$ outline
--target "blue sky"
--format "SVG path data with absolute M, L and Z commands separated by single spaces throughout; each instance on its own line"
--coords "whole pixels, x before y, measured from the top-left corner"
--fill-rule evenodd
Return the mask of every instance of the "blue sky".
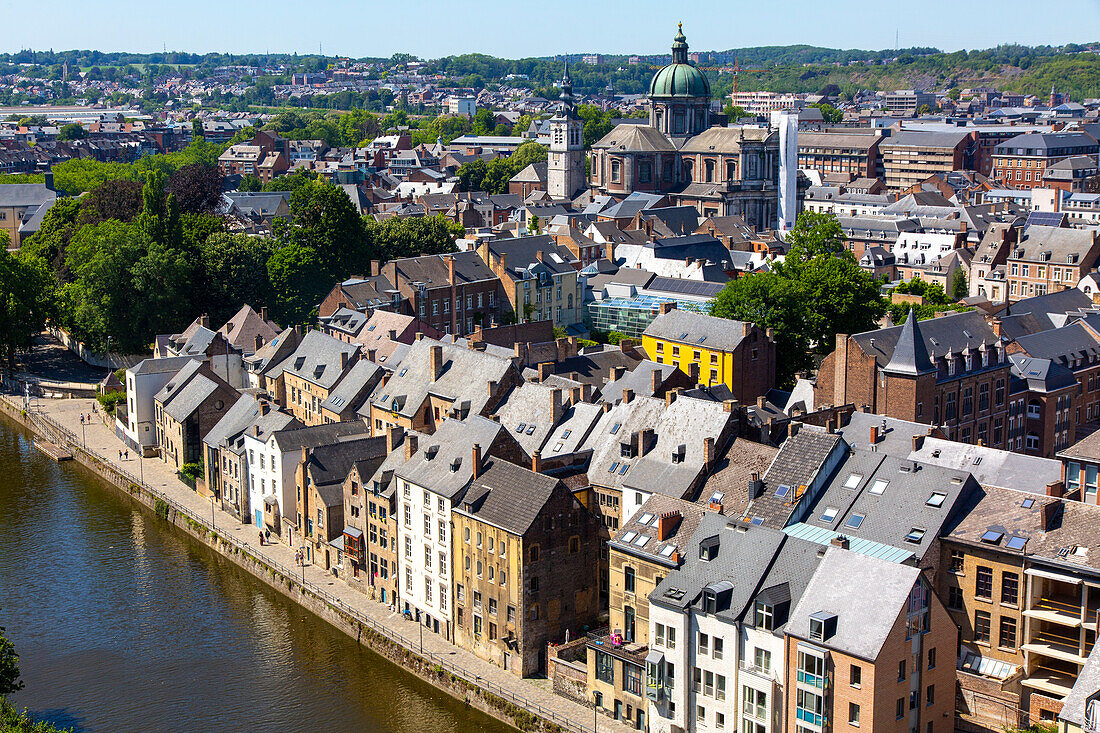
M 1054 44 L 1100 40 L 1100 0 L 1059 0 L 1055 9 L 1038 0 L 903 0 L 899 3 L 864 0 L 769 0 L 763 3 L 740 0 L 632 0 L 570 0 L 489 2 L 469 0 L 315 0 L 311 2 L 280 0 L 192 0 L 170 3 L 159 0 L 115 0 L 102 4 L 55 0 L 44 15 L 41 3 L 4 2 L 2 15 L 9 30 L 0 46 L 1 50 L 93 48 L 105 51 L 155 51 L 167 45 L 168 50 L 252 52 L 318 52 L 353 56 L 386 56 L 402 50 L 426 58 L 474 51 L 507 57 L 550 55 L 564 52 L 655 53 L 666 52 L 680 20 L 692 50 L 714 50 L 761 45 L 807 44 L 839 48 L 893 48 L 896 30 L 904 46 L 934 46 L 948 50 L 984 48 L 1003 43 Z

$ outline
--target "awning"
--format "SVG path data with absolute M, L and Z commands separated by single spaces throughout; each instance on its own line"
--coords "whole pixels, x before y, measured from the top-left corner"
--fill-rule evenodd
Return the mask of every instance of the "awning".
M 646 664 L 659 664 L 663 661 L 664 657 L 662 652 L 655 650 L 650 650 L 646 658 Z
M 1037 568 L 1029 568 L 1025 570 L 1025 574 L 1057 581 L 1077 585 L 1081 583 L 1082 579 L 1080 578 Z
M 346 526 L 343 532 L 343 534 L 351 537 L 355 539 L 360 539 L 363 537 L 363 533 L 360 529 L 350 526 Z

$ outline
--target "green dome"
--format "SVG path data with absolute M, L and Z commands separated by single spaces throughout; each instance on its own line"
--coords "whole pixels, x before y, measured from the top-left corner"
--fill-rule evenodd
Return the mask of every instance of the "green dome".
M 690 63 L 673 63 L 659 70 L 652 80 L 649 90 L 649 98 L 661 97 L 694 98 L 704 97 L 709 98 L 711 94 L 708 81 L 702 71 Z

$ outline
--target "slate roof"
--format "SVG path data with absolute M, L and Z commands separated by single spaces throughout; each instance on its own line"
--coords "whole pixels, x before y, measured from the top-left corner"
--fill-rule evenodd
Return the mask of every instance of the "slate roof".
M 429 395 L 435 395 L 452 402 L 455 408 L 469 415 L 481 414 L 489 405 L 488 381 L 500 384 L 509 370 L 515 369 L 510 359 L 501 358 L 488 353 L 425 338 L 413 343 L 398 365 L 390 365 L 395 371 L 388 381 L 375 389 L 371 396 L 371 403 L 409 417 L 421 408 Z M 431 381 L 431 347 L 437 345 L 443 349 L 443 368 L 436 381 Z
M 576 356 L 555 362 L 553 368 L 555 374 L 569 377 L 579 382 L 592 385 L 598 389 L 603 388 L 612 367 L 621 367 L 628 370 L 632 369 L 642 360 L 642 356 L 633 351 L 626 351 L 614 346 L 605 346 L 599 349 L 587 348 Z
M 455 278 L 457 284 L 478 282 L 497 279 L 496 276 L 473 250 L 442 255 L 426 255 L 395 260 L 387 263 L 386 267 L 394 267 L 399 280 L 409 282 L 423 282 L 434 288 L 449 284 L 449 270 L 448 259 L 455 261 Z
M 653 390 L 653 372 L 660 372 L 659 385 L 663 383 L 678 370 L 676 366 L 671 364 L 666 365 L 644 359 L 631 370 L 624 372 L 623 376 L 616 380 L 608 382 L 602 391 L 605 399 L 612 402 L 621 401 L 624 389 L 630 389 L 638 396 L 656 396 Z
M 397 470 L 397 475 L 413 484 L 455 501 L 461 498 L 472 476 L 472 449 L 475 444 L 480 445 L 483 457 L 488 454 L 492 445 L 505 431 L 497 422 L 475 415 L 463 420 L 446 420 L 433 435 L 419 441 L 418 451 L 404 466 Z
M 802 639 L 809 639 L 809 615 L 822 612 L 835 614 L 837 618 L 836 633 L 828 640 L 817 643 L 869 661 L 876 660 L 899 615 L 905 608 L 909 594 L 920 575 L 919 569 L 830 546 L 792 613 L 786 632 Z
M 1093 330 L 1079 321 L 1065 326 L 1022 336 L 1016 339 L 1017 344 L 1030 356 L 1055 360 L 1060 365 L 1072 369 L 1082 366 L 1092 366 L 1100 356 L 1100 341 L 1094 334 Z M 1091 315 L 1084 321 L 1100 328 L 1100 318 Z
M 274 379 L 282 373 L 282 367 L 300 343 L 302 338 L 301 334 L 293 328 L 287 328 L 265 344 L 253 354 L 245 358 L 251 369 Z
M 1040 393 L 1048 393 L 1071 387 L 1077 384 L 1077 379 L 1069 369 L 1050 359 L 1030 357 L 1023 354 L 1011 354 L 1010 359 L 1011 394 L 1025 390 Z
M 968 346 L 972 349 L 977 349 L 983 344 L 987 346 L 1000 345 L 1000 340 L 988 325 L 979 311 L 966 311 L 917 322 L 914 327 L 923 341 L 927 355 L 942 356 L 947 353 L 959 354 Z M 874 357 L 880 369 L 886 369 L 903 332 L 904 325 L 856 334 L 852 338 L 865 353 Z M 903 353 L 907 361 L 912 361 L 911 350 L 908 357 Z M 915 348 L 910 344 L 907 349 Z
M 736 438 L 722 457 L 717 460 L 699 494 L 699 500 L 707 502 L 720 493 L 719 502 L 728 516 L 742 516 L 752 496 L 750 483 L 753 472 L 763 477 L 778 453 L 777 448 L 742 438 Z
M 351 440 L 370 435 L 370 427 L 362 421 L 343 421 L 313 426 L 299 427 L 274 431 L 273 436 L 280 451 L 286 453 L 299 450 L 304 447 L 313 448 L 336 442 Z
M 556 478 L 531 471 L 502 460 L 495 459 L 487 462 L 479 477 L 472 480 L 459 506 L 455 507 L 456 512 L 502 529 L 518 536 L 524 536 L 535 521 L 545 505 L 561 482 Z
M 677 149 L 672 142 L 655 128 L 645 125 L 623 124 L 617 126 L 610 132 L 593 145 L 593 149 L 610 149 L 626 151 L 647 152 L 673 152 Z
M 306 469 L 313 484 L 328 506 L 337 506 L 343 503 L 342 485 L 356 462 L 370 461 L 380 466 L 386 455 L 386 437 L 378 437 L 363 437 L 356 439 L 317 446 L 310 451 Z
M 935 367 L 931 361 L 923 338 L 917 324 L 914 312 L 911 308 L 900 331 L 889 361 L 882 371 L 909 376 L 915 376 L 935 371 Z
M 358 352 L 359 346 L 346 343 L 320 331 L 310 331 L 304 336 L 302 341 L 292 355 L 286 359 L 281 367 L 284 373 L 292 374 L 325 389 L 331 389 L 346 371 L 347 367 L 341 363 L 342 355 L 346 354 L 349 364 Z
M 542 457 L 551 458 L 579 451 L 594 427 L 602 413 L 601 405 L 585 402 L 579 402 L 565 409 L 561 419 L 548 436 L 542 447 Z
M 155 358 L 145 359 L 129 369 L 134 375 L 140 375 L 169 372 L 174 373 L 179 371 L 183 366 L 192 361 L 200 361 L 190 356 L 179 356 L 177 357 Z
M 576 271 L 572 264 L 579 261 L 568 248 L 558 244 L 554 238 L 548 235 L 540 235 L 492 240 L 487 243 L 489 251 L 496 257 L 506 256 L 507 265 L 506 270 L 513 279 L 526 279 L 532 277 L 532 273 L 543 267 L 553 274 L 561 274 Z M 542 253 L 542 261 L 538 259 L 538 253 Z
M 796 435 L 786 438 L 762 478 L 764 482 L 763 492 L 752 500 L 744 515 L 750 519 L 759 518 L 765 525 L 780 528 L 788 522 L 802 497 L 797 495 L 800 486 L 810 487 L 838 449 L 845 450 L 843 440 L 837 435 L 818 430 L 800 429 Z M 776 493 L 782 485 L 789 487 L 789 492 L 780 498 Z
M 1022 249 L 1022 256 L 1016 259 L 1033 262 L 1041 261 L 1053 264 L 1085 264 L 1089 253 L 1096 247 L 1096 234 L 1094 230 L 1032 225 L 1024 231 L 1020 240 L 1013 248 L 1013 253 Z
M 609 541 L 611 546 L 621 551 L 675 568 L 679 563 L 671 553 L 678 552 L 682 556 L 687 545 L 691 540 L 705 512 L 704 507 L 696 503 L 668 496 L 656 494 L 646 500 L 633 517 L 626 521 Z M 675 530 L 663 540 L 658 540 L 658 522 L 661 516 L 669 512 L 679 512 L 680 520 Z M 639 544 L 641 535 L 649 538 Z
M 190 361 L 167 383 L 155 397 L 155 401 L 160 402 L 165 413 L 178 422 L 183 422 L 208 398 L 220 388 L 236 393 L 232 387 L 208 368 L 204 369 L 204 362 Z
M 218 447 L 234 438 L 249 427 L 261 414 L 260 403 L 255 396 L 248 394 L 242 394 L 203 438 L 203 442 L 210 446 Z
M 340 286 L 343 293 L 351 299 L 351 305 L 357 309 L 364 310 L 371 306 L 376 306 L 392 302 L 392 295 L 386 292 L 394 289 L 394 285 L 383 275 L 360 278 L 355 278 L 344 281 Z
M 381 367 L 365 358 L 360 358 L 330 392 L 327 399 L 321 404 L 321 408 L 340 413 L 352 406 L 358 408 L 357 402 L 365 397 L 366 392 L 373 388 L 382 378 L 383 371 Z
M 693 347 L 712 349 L 729 352 L 734 350 L 745 337 L 745 322 L 710 316 L 678 309 L 674 309 L 666 313 L 658 315 L 644 331 L 642 335 L 689 345 Z
M 1018 338 L 1026 333 L 1031 333 L 1059 327 L 1065 324 L 1067 320 L 1066 314 L 1094 307 L 1091 298 L 1083 292 L 1074 287 L 1009 303 L 997 314 L 1002 318 L 1003 334 L 1009 338 Z
M 526 382 L 512 389 L 509 393 L 495 409 L 495 413 L 499 421 L 520 444 L 529 456 L 542 447 L 564 413 L 562 389 L 546 385 Z M 555 391 L 557 404 L 557 413 L 555 417 Z
M 728 153 L 733 154 L 741 152 L 741 140 L 755 141 L 766 140 L 773 136 L 778 137 L 778 132 L 759 128 L 741 127 L 710 127 L 702 132 L 689 138 L 680 150 L 684 153 Z
M 246 354 L 250 354 L 256 351 L 256 339 L 258 335 L 265 344 L 273 339 L 280 333 L 276 324 L 261 317 L 261 313 L 246 304 L 218 330 L 229 342 Z
M 17 183 L 3 185 L 0 189 L 0 207 L 20 207 L 37 206 L 56 199 L 56 192 L 39 183 Z

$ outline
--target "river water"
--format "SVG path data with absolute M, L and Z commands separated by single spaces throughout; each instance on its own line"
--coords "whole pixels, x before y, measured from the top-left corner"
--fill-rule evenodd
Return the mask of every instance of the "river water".
M 433 733 L 485 731 L 501 733 L 510 729 L 438 691 L 362 647 L 210 551 L 131 506 L 92 473 L 73 463 L 58 465 L 32 447 L 29 434 L 0 419 L 0 621 L 20 653 L 25 690 L 13 696 L 14 703 L 37 716 L 81 733 L 279 731 Z

